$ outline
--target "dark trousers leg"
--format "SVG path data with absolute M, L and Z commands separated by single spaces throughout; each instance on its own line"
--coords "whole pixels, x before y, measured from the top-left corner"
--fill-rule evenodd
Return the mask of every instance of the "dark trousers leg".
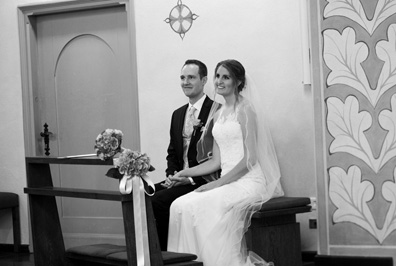
M 156 192 L 152 199 L 152 203 L 154 214 L 156 221 L 158 235 L 161 248 L 162 251 L 166 251 L 167 249 L 168 232 L 169 222 L 169 213 L 170 207 L 173 201 L 179 197 L 188 193 L 196 189 L 198 186 L 187 185 L 174 187 L 167 189 L 165 189 L 158 184 L 156 184 Z

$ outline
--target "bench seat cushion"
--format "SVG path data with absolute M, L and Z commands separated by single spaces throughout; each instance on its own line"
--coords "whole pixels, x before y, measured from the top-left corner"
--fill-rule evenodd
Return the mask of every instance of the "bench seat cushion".
M 191 261 L 197 259 L 197 256 L 192 254 L 182 253 L 169 252 L 169 251 L 166 252 L 162 251 L 162 254 L 164 265 L 176 263 L 180 262 Z M 123 261 L 127 262 L 127 254 L 125 250 L 124 252 L 120 252 L 111 254 L 106 257 L 109 259 Z
M 310 198 L 304 197 L 280 197 L 276 198 L 272 198 L 267 202 L 263 204 L 260 210 L 253 214 L 253 219 L 269 217 L 273 217 L 288 214 L 294 214 L 307 212 L 311 211 L 311 203 Z
M 73 247 L 67 250 L 67 256 L 70 258 L 86 260 L 91 261 L 95 261 L 104 260 L 113 261 L 117 264 L 114 265 L 127 265 L 127 256 L 126 247 L 117 245 L 109 244 L 96 244 L 92 245 L 89 245 Z M 193 254 L 184 253 L 166 252 L 162 251 L 162 254 L 164 265 L 195 260 L 197 256 Z
M 0 192 L 0 209 L 4 209 L 8 208 L 17 207 L 19 204 L 18 195 L 14 193 L 4 192 Z
M 105 258 L 114 253 L 123 252 L 127 251 L 125 246 L 114 245 L 110 244 L 95 244 L 93 245 L 89 245 L 79 246 L 73 247 L 69 249 L 68 250 L 69 253 L 74 253 L 80 255 L 86 255 L 90 256 L 95 257 Z
M 260 212 L 275 210 L 290 208 L 305 206 L 310 204 L 311 203 L 310 198 L 302 197 L 280 197 L 276 198 L 272 198 L 267 202 L 263 204 L 261 209 Z

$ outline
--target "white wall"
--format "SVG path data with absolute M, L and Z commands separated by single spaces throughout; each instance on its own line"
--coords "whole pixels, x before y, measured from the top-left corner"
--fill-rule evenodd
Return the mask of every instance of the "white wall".
M 180 68 L 187 58 L 198 58 L 208 65 L 210 79 L 217 62 L 224 59 L 233 58 L 243 63 L 247 71 L 261 90 L 263 104 L 270 115 L 271 126 L 283 176 L 283 185 L 287 196 L 316 196 L 315 188 L 313 128 L 311 91 L 302 87 L 302 63 L 299 1 L 293 0 L 220 0 L 182 1 L 198 16 L 183 40 L 164 21 L 168 16 L 171 9 L 177 4 L 176 0 L 135 0 L 138 77 L 142 151 L 148 153 L 157 170 L 151 176 L 156 182 L 164 178 L 166 151 L 169 139 L 169 128 L 172 111 L 187 102 L 179 84 Z M 17 16 L 17 6 L 22 4 L 57 1 L 19 0 L 8 0 L 0 2 L 0 83 L 2 95 L 0 102 L 1 119 L 0 128 L 0 162 L 0 190 L 17 192 L 21 197 L 22 243 L 29 243 L 27 205 L 23 189 L 26 183 L 25 178 L 22 108 L 19 47 Z M 304 250 L 316 250 L 316 230 L 308 230 L 307 220 L 314 214 L 299 215 Z M 11 214 L 4 215 L 0 212 L 0 243 L 12 243 Z M 212 87 L 212 82 L 208 82 L 208 89 Z
M 289 196 L 315 196 L 314 150 L 313 120 L 311 91 L 303 87 L 300 16 L 299 0 L 258 0 L 240 1 L 220 0 L 182 1 L 198 16 L 182 41 L 164 20 L 178 1 L 138 0 L 135 4 L 136 11 L 137 49 L 139 76 L 138 84 L 139 89 L 141 136 L 142 150 L 150 155 L 157 171 L 151 175 L 158 181 L 164 177 L 166 151 L 169 139 L 170 118 L 173 110 L 185 103 L 186 99 L 181 90 L 179 83 L 180 68 L 187 58 L 197 58 L 206 63 L 209 69 L 210 87 L 215 65 L 223 59 L 234 58 L 242 63 L 261 91 L 263 104 L 270 114 L 272 131 L 281 167 L 285 192 Z M 308 229 L 308 218 L 317 217 L 315 213 L 298 215 L 301 225 L 301 231 L 304 250 L 316 250 L 316 230 Z M 158 118 L 153 123 L 153 116 Z
M 13 192 L 19 194 L 21 204 L 20 208 L 22 224 L 22 244 L 28 243 L 28 216 L 27 197 L 23 192 L 26 182 L 24 155 L 23 121 L 22 112 L 22 98 L 20 67 L 19 44 L 17 17 L 17 5 L 24 1 L 0 1 L 0 89 L 1 87 L 0 108 L 1 119 L 0 128 L 0 191 L 4 191 Z M 12 231 L 11 212 L 6 209 L 0 212 L 0 243 L 13 243 Z

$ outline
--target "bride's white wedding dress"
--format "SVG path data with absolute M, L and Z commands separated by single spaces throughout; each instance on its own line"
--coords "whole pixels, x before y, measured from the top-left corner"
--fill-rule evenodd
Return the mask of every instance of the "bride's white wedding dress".
M 266 182 L 261 169 L 258 163 L 245 175 L 236 181 L 205 192 L 192 192 L 181 197 L 174 201 L 170 210 L 170 221 L 168 243 L 168 251 L 192 253 L 198 255 L 198 260 L 203 262 L 205 266 L 271 265 L 252 252 L 247 252 L 243 238 L 245 232 L 250 223 L 252 211 L 259 209 L 262 203 L 270 198 L 266 189 Z M 235 113 L 225 117 L 220 116 L 213 128 L 213 135 L 220 149 L 222 176 L 230 171 L 244 157 L 244 148 L 242 130 Z

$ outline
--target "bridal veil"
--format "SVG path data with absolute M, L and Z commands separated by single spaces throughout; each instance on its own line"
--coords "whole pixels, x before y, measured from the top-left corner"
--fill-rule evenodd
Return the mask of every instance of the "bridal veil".
M 262 105 L 262 101 L 259 92 L 252 79 L 246 74 L 246 87 L 241 91 L 238 112 L 239 121 L 246 132 L 245 146 L 247 153 L 247 159 L 246 163 L 249 170 L 252 170 L 255 163 L 259 163 L 266 180 L 267 193 L 272 197 L 279 197 L 284 195 L 280 180 L 281 174 L 275 148 L 272 138 L 269 125 L 266 118 L 266 114 Z M 197 145 L 197 159 L 200 164 L 211 157 L 213 141 L 212 130 L 214 124 L 215 114 L 221 107 L 220 103 L 216 101 L 220 96 L 213 92 L 212 98 L 215 102 L 212 106 L 207 123 L 202 129 L 203 133 Z M 208 182 L 215 180 L 218 177 L 215 175 L 205 176 Z M 254 119 L 254 123 L 248 123 L 250 119 Z M 255 136 L 252 138 L 247 138 L 248 135 Z M 248 139 L 255 143 L 248 143 Z M 253 127 L 247 125 L 257 125 Z

